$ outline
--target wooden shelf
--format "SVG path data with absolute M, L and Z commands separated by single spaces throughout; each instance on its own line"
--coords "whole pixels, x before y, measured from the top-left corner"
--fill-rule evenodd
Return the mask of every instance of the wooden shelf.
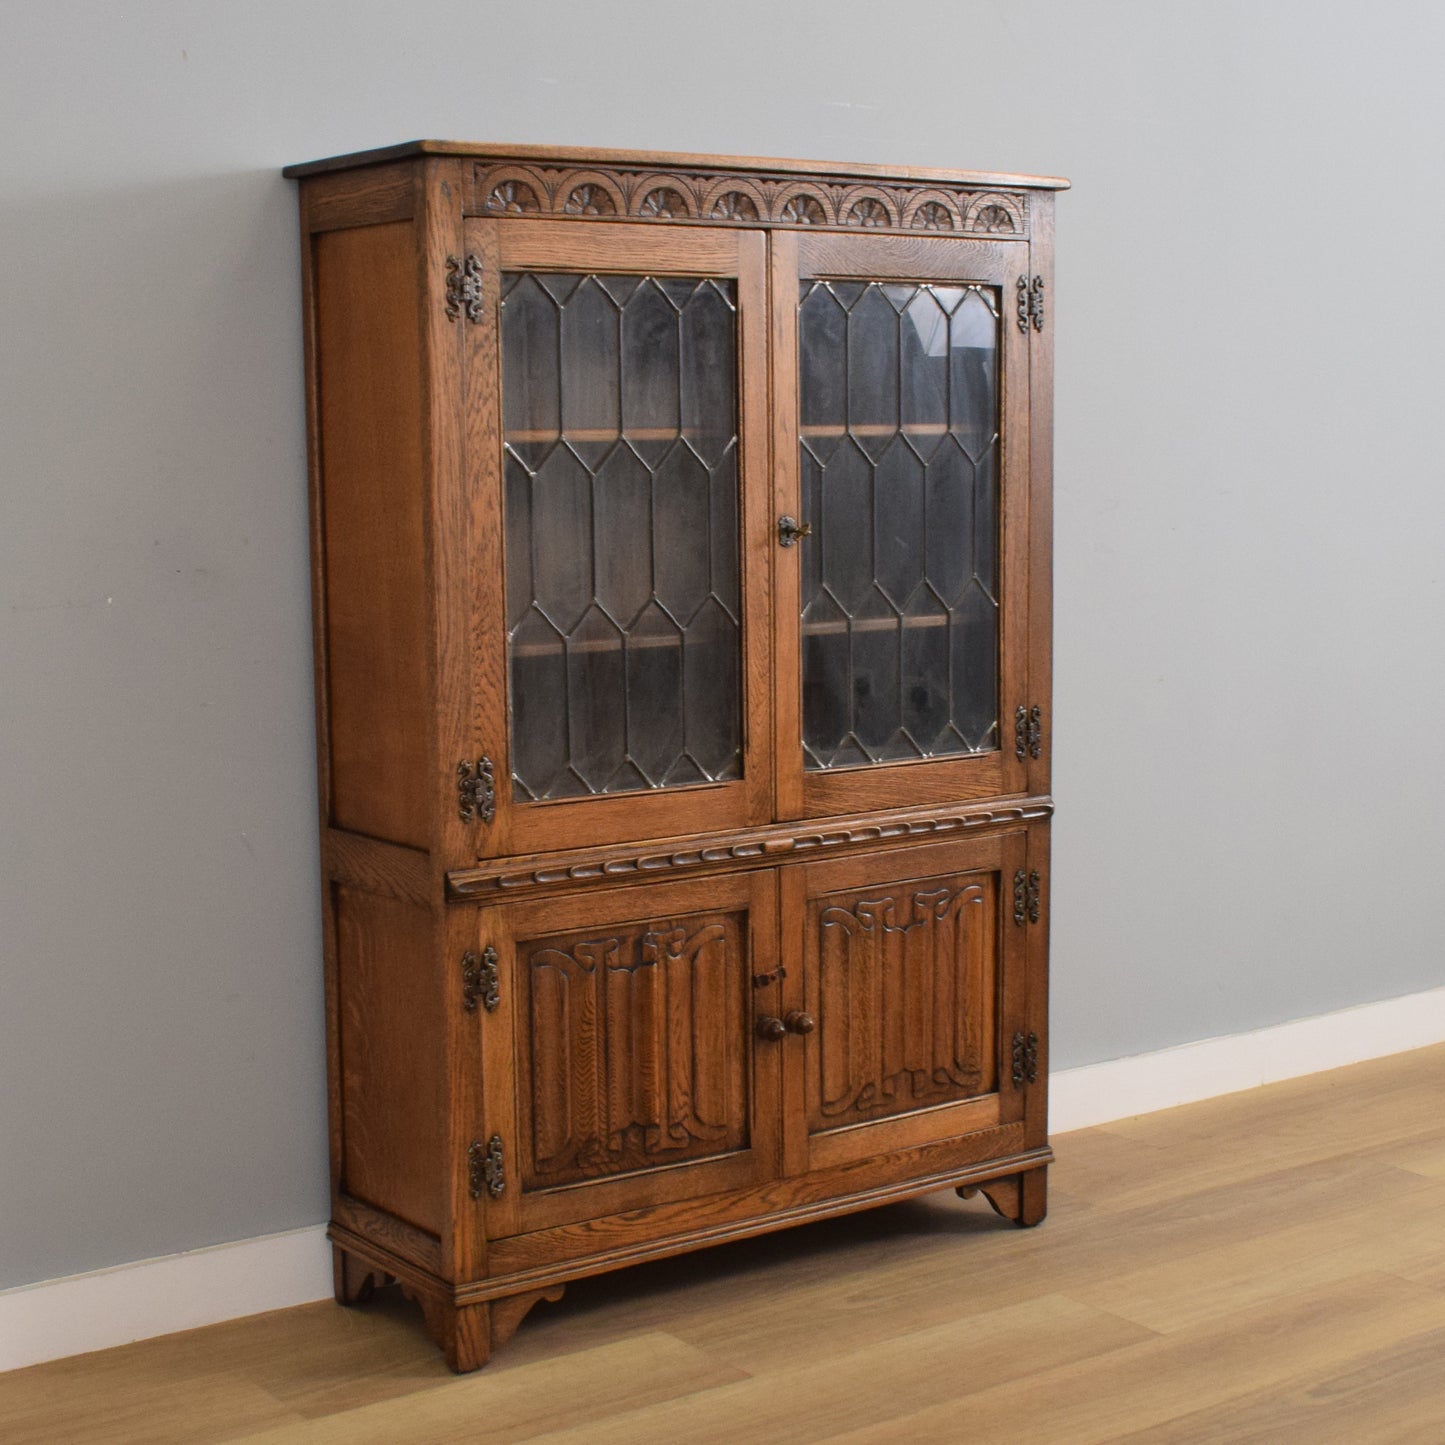
M 900 618 L 872 617 L 847 620 L 803 624 L 802 635 L 807 636 L 865 632 L 882 632 L 901 628 L 910 629 L 946 627 L 951 619 L 951 614 L 943 616 L 906 617 Z
M 512 658 L 584 653 L 621 651 L 625 643 L 629 650 L 643 650 L 667 647 L 680 647 L 685 644 L 685 637 L 642 636 L 591 639 L 568 646 L 562 639 L 555 643 L 535 643 L 509 647 Z M 837 621 L 802 624 L 802 636 L 872 632 L 884 632 L 892 630 L 948 627 L 952 614 L 917 617 L 889 618 L 872 617 Z
M 609 652 L 621 651 L 625 642 L 630 650 L 648 650 L 667 647 L 680 648 L 686 640 L 682 637 L 643 636 L 626 638 L 599 638 L 571 644 L 569 648 L 566 642 L 526 644 L 522 646 L 510 646 L 511 657 L 554 656 L 569 651 L 573 654 L 580 653 Z
M 504 431 L 504 444 L 509 445 L 555 442 L 612 442 L 623 440 L 646 442 L 688 440 L 700 437 L 715 439 L 723 435 L 719 432 L 704 432 L 697 429 L 681 429 L 676 427 L 630 428 L 579 428 Z M 728 441 L 735 440 L 736 432 L 726 433 Z

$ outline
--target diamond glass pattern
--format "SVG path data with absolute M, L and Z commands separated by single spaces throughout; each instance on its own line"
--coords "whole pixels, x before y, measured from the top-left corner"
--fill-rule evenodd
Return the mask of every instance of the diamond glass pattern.
M 811 280 L 801 285 L 799 323 L 802 520 L 813 524 L 813 536 L 801 549 L 804 764 L 810 770 L 989 751 L 998 748 L 998 664 L 999 308 L 995 291 L 975 286 Z
M 712 279 L 515 272 L 504 274 L 501 332 L 505 478 L 504 526 L 514 797 L 522 802 L 732 780 L 741 775 L 741 683 L 737 472 L 736 299 L 734 283 Z

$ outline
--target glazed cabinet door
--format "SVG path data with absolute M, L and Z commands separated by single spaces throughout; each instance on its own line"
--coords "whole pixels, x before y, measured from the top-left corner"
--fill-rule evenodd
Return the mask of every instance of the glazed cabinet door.
M 790 1175 L 991 1131 L 1012 1126 L 1022 1142 L 1026 1079 L 1014 1080 L 1013 1035 L 1028 1036 L 1027 915 L 1014 913 L 1015 878 L 1025 877 L 1026 836 L 1015 832 L 982 839 L 905 849 L 783 869 L 784 958 L 800 965 L 787 973 L 785 1018 L 792 1034 L 785 1047 L 786 1157 Z
M 903 236 L 778 233 L 772 238 L 776 614 L 776 760 L 779 816 L 793 818 L 1021 792 L 1026 788 L 1026 748 L 1015 748 L 1014 711 L 1028 701 L 1029 324 L 1016 325 L 1015 292 L 1028 267 L 1028 243 Z
M 770 811 L 768 562 L 769 482 L 766 473 L 766 242 L 759 233 L 509 219 L 467 223 L 467 247 L 481 260 L 483 303 L 467 347 L 468 451 L 480 519 L 474 546 L 477 606 L 475 727 L 495 785 L 494 817 L 474 834 L 478 857 L 519 854 L 764 822 Z
M 780 1050 L 757 1034 L 755 975 L 776 969 L 776 876 L 765 871 L 687 883 L 592 893 L 484 911 L 481 929 L 497 957 L 498 1007 L 483 1022 L 485 1128 L 497 1130 L 510 1163 L 508 1187 L 487 1203 L 487 1230 L 490 1237 L 539 1230 L 764 1182 L 777 1173 Z

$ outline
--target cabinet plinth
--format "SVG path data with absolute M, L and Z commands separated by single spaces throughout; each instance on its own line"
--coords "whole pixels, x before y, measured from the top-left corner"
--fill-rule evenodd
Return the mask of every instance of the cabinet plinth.
M 1004 1218 L 1035 1225 L 1045 1209 L 1049 862 L 1052 210 L 1055 179 L 783 161 L 422 142 L 290 169 L 300 179 L 336 1292 L 348 1304 L 393 1281 L 417 1301 L 453 1369 L 475 1369 L 569 1279 L 930 1191 L 983 1192 Z

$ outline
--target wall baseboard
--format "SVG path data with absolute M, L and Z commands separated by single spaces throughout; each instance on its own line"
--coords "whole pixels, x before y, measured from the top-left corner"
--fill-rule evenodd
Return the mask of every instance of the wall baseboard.
M 331 1250 L 322 1224 L 37 1283 L 0 1292 L 0 1372 L 325 1298 L 332 1294 Z
M 322 1224 L 0 1291 L 0 1371 L 7 1370 L 331 1297 L 331 1253 Z M 1257 1030 L 1057 1072 L 1050 1077 L 1050 1132 L 1059 1134 L 1445 1041 L 1445 987 Z
M 1241 1033 L 1193 1042 L 1154 1052 L 1056 1072 L 1050 1075 L 1049 1123 L 1051 1136 L 1096 1125 L 1445 1042 L 1445 987 Z

